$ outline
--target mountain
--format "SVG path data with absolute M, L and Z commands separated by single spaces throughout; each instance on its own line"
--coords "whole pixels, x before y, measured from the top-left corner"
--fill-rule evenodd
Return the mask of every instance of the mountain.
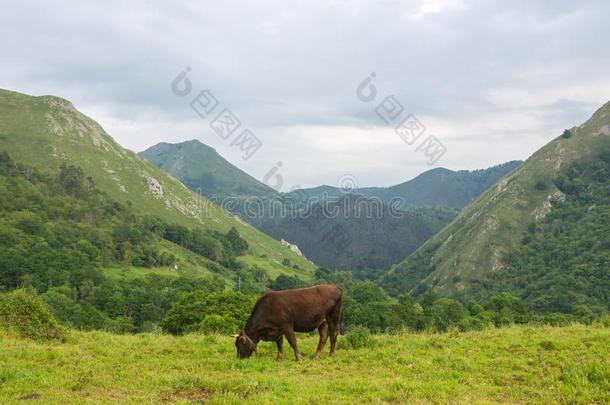
M 441 206 L 460 210 L 487 189 L 499 179 L 520 165 L 521 161 L 512 161 L 485 169 L 469 171 L 465 170 L 454 171 L 443 168 L 436 168 L 425 172 L 413 179 L 397 185 L 385 188 L 377 187 L 359 188 L 353 192 L 372 198 L 377 198 L 384 202 L 388 202 L 395 198 L 401 198 L 405 200 L 407 205 L 412 207 L 431 206 Z M 335 197 L 343 194 L 339 188 L 326 185 L 314 188 L 297 190 L 290 193 L 294 198 L 315 197 L 319 199 L 325 196 Z
M 140 156 L 178 178 L 191 189 L 218 202 L 231 196 L 231 211 L 270 236 L 296 244 L 305 255 L 318 264 L 329 268 L 355 270 L 382 270 L 401 261 L 451 220 L 460 209 L 499 178 L 519 165 L 517 161 L 482 170 L 470 171 L 453 171 L 445 169 L 433 169 L 407 182 L 388 188 L 366 188 L 355 190 L 355 194 L 364 196 L 369 205 L 378 203 L 381 215 L 374 218 L 352 215 L 358 211 L 353 205 L 345 209 L 343 203 L 357 198 L 354 194 L 346 199 L 345 191 L 336 187 L 324 186 L 282 194 L 268 187 L 229 163 L 211 148 L 195 140 L 176 144 L 161 143 L 141 152 Z M 387 206 L 396 197 L 405 199 L 406 204 L 397 208 L 409 212 L 398 218 L 387 214 L 391 208 Z M 332 231 L 339 234 L 334 237 L 341 240 L 341 244 L 329 243 L 327 233 Z M 339 210 L 336 216 L 323 215 L 328 210 Z
M 176 144 L 160 143 L 138 154 L 143 159 L 162 169 L 174 177 L 180 179 L 190 190 L 200 190 L 203 195 L 220 201 L 227 197 L 272 196 L 278 194 L 275 190 L 260 182 L 227 161 L 212 148 L 196 140 Z
M 424 208 L 407 211 L 395 210 L 380 201 L 353 194 L 348 194 L 336 199 L 309 205 L 293 213 L 289 213 L 279 220 L 274 217 L 261 223 L 260 228 L 271 236 L 287 240 L 297 245 L 309 259 L 328 268 L 349 270 L 368 278 L 377 273 L 375 270 L 385 269 L 403 259 L 439 230 L 455 216 L 455 211 L 446 209 Z
M 395 293 L 404 292 L 420 293 L 431 288 L 442 294 L 467 295 L 484 295 L 498 289 L 514 292 L 525 298 L 533 305 L 549 311 L 562 311 L 580 302 L 600 308 L 609 304 L 610 222 L 609 210 L 610 118 L 610 103 L 606 103 L 586 123 L 568 130 L 535 153 L 516 170 L 507 175 L 465 208 L 451 223 L 404 261 L 390 270 L 383 279 L 384 285 Z
M 0 151 L 7 151 L 12 159 L 27 166 L 45 173 L 56 173 L 62 163 L 68 163 L 82 169 L 87 175 L 92 177 L 98 189 L 117 202 L 130 206 L 143 215 L 156 216 L 170 223 L 190 228 L 200 227 L 206 230 L 227 233 L 233 226 L 249 244 L 248 254 L 237 258 L 245 267 L 256 265 L 275 275 L 282 273 L 312 278 L 313 264 L 273 239 L 203 197 L 191 191 L 178 180 L 156 167 L 139 158 L 136 154 L 123 148 L 108 135 L 98 123 L 76 110 L 68 100 L 52 96 L 35 97 L 0 89 Z M 284 267 L 279 263 L 287 258 L 301 270 Z

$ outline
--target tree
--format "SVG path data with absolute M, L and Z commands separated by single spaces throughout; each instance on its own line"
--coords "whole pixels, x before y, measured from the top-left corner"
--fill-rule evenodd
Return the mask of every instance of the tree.
M 289 276 L 282 274 L 277 277 L 273 283 L 271 283 L 269 287 L 273 290 L 283 290 L 296 288 L 301 286 L 302 282 L 298 277 L 294 276 Z
M 60 184 L 67 194 L 75 198 L 82 198 L 85 194 L 85 185 L 84 187 L 85 176 L 82 169 L 73 165 L 68 165 L 64 162 L 60 167 L 58 178 Z
M 237 256 L 242 255 L 247 251 L 249 246 L 247 241 L 241 237 L 239 233 L 235 227 L 232 227 L 228 232 L 226 236 L 235 253 Z

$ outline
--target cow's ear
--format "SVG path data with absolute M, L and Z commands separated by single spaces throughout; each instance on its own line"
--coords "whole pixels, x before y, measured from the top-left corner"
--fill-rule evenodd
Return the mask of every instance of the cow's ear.
M 240 335 L 242 336 L 239 336 L 240 342 L 241 340 L 244 344 L 247 343 L 246 337 L 244 335 Z

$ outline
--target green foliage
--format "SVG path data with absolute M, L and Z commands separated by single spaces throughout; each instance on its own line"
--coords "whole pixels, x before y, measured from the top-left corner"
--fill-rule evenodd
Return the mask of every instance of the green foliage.
M 535 186 L 537 190 L 542 191 L 546 190 L 548 187 L 548 185 L 546 181 L 544 180 L 539 180 L 536 182 L 536 186 Z
M 253 297 L 237 292 L 224 291 L 208 292 L 198 291 L 184 294 L 174 303 L 160 325 L 164 331 L 174 334 L 182 334 L 199 330 L 207 332 L 225 332 L 229 326 L 243 325 L 247 320 L 254 302 Z M 221 318 L 228 323 L 222 323 Z
M 429 309 L 429 316 L 434 326 L 437 331 L 446 331 L 451 327 L 456 326 L 464 319 L 470 315 L 461 303 L 452 299 L 446 298 L 441 298 L 436 300 Z
M 567 139 L 571 138 L 572 137 L 572 133 L 569 129 L 565 129 L 563 133 L 562 134 L 562 138 Z
M 282 265 L 289 267 L 291 266 L 291 263 L 290 259 L 286 258 L 284 258 L 281 263 L 282 263 Z
M 223 334 L 228 335 L 236 332 L 242 327 L 234 317 L 228 315 L 224 316 L 216 314 L 209 314 L 204 316 L 203 320 L 200 323 L 197 330 L 205 334 Z
M 282 290 L 298 288 L 306 286 L 304 284 L 298 277 L 281 274 L 271 283 L 269 284 L 269 288 L 273 290 Z
M 458 328 L 463 331 L 484 329 L 491 325 L 504 326 L 532 321 L 532 317 L 525 302 L 519 298 L 506 293 L 489 296 L 486 300 L 480 303 L 472 299 L 466 302 L 438 295 L 433 290 L 429 290 L 419 296 L 417 300 L 407 294 L 402 294 L 397 297 L 388 296 L 385 291 L 373 282 L 353 280 L 349 272 L 333 272 L 320 267 L 316 272 L 317 282 L 334 283 L 342 287 L 344 294 L 344 305 L 343 318 L 344 326 L 350 329 L 356 326 L 362 326 L 375 333 L 406 329 L 419 331 L 426 330 L 443 332 L 453 328 Z M 539 317 L 535 321 L 545 323 Z
M 356 326 L 349 330 L 349 331 L 340 342 L 340 348 L 349 349 L 357 349 L 370 348 L 374 346 L 374 341 L 368 328 L 361 326 Z
M 19 337 L 39 340 L 61 340 L 65 339 L 65 331 L 51 314 L 40 298 L 21 289 L 7 294 L 0 294 L 0 328 L 16 333 Z
M 523 235 L 522 244 L 507 255 L 505 259 L 508 268 L 489 276 L 477 284 L 476 292 L 481 296 L 485 292 L 508 291 L 523 298 L 534 312 L 551 313 L 558 312 L 575 315 L 579 321 L 587 323 L 597 316 L 610 309 L 610 274 L 607 267 L 610 262 L 610 179 L 608 172 L 610 161 L 607 152 L 596 155 L 595 159 L 574 163 L 556 181 L 556 185 L 566 197 L 553 201 L 553 207 L 544 219 L 530 224 Z
M 227 239 L 234 251 L 235 255 L 241 255 L 245 254 L 248 248 L 248 244 L 246 240 L 242 238 L 239 233 L 235 227 L 231 227 L 227 234 Z
M 168 277 L 149 276 L 131 279 L 128 274 L 132 266 L 153 268 L 167 266 L 174 267 L 179 260 L 168 247 L 178 250 L 170 241 L 193 253 L 217 261 L 220 271 L 227 271 L 222 264 L 236 268 L 235 255 L 248 247 L 235 228 L 226 234 L 197 228 L 189 228 L 169 223 L 158 217 L 139 215 L 130 204 L 120 204 L 96 189 L 80 167 L 62 165 L 57 176 L 46 176 L 24 166 L 14 163 L 6 153 L 0 153 L 0 289 L 11 290 L 24 286 L 37 290 L 61 324 L 80 329 L 102 329 L 117 332 L 141 331 L 159 322 L 181 293 L 199 290 L 205 291 L 224 288 L 223 284 L 214 279 L 183 275 Z M 108 279 L 102 269 L 110 266 L 122 267 L 125 273 L 121 280 Z M 259 284 L 263 286 L 269 281 L 265 278 Z

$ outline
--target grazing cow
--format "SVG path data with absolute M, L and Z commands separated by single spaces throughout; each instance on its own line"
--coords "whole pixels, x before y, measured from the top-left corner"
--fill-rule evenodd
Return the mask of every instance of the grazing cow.
M 296 361 L 300 359 L 301 355 L 298 349 L 295 332 L 308 332 L 318 329 L 320 337 L 315 357 L 319 358 L 328 337 L 331 341 L 330 352 L 331 356 L 336 355 L 336 342 L 339 330 L 342 305 L 342 292 L 339 287 L 332 285 L 321 285 L 308 288 L 269 292 L 258 299 L 244 329 L 237 334 L 235 343 L 238 357 L 243 359 L 251 356 L 255 350 L 259 341 L 276 341 L 278 352 L 277 356 L 278 360 L 283 358 L 283 336 L 285 335 L 295 354 Z

